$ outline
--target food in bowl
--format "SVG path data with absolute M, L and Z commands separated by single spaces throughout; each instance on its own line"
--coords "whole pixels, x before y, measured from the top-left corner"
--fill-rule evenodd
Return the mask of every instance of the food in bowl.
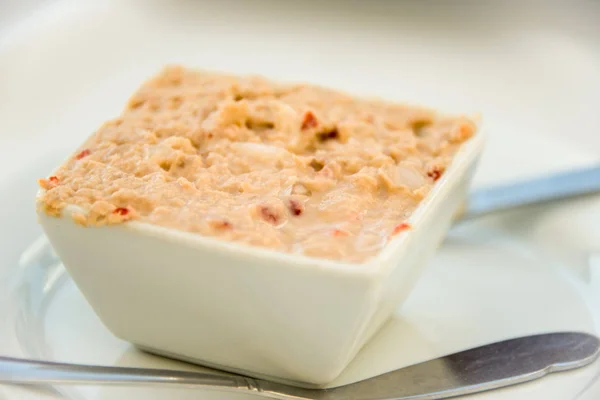
M 365 99 L 312 85 L 275 83 L 260 77 L 239 77 L 169 66 L 139 89 L 121 116 L 106 123 L 55 171 L 41 181 L 37 201 L 38 218 L 69 273 L 105 326 L 114 334 L 144 350 L 188 361 L 301 386 L 322 387 L 333 381 L 412 290 L 428 259 L 435 251 L 464 199 L 484 141 L 473 119 L 462 116 L 445 116 L 427 109 Z
M 43 190 L 39 204 L 48 215 L 59 215 L 66 205 L 78 206 L 82 209 L 71 216 L 82 226 L 99 226 L 135 220 L 168 228 L 280 251 L 361 264 L 379 252 L 395 234 L 410 228 L 408 219 L 446 169 L 460 146 L 474 135 L 476 125 L 469 117 L 441 117 L 431 110 L 354 97 L 344 93 L 311 85 L 280 84 L 259 77 L 241 77 L 170 67 L 141 87 L 118 118 L 108 121 L 49 178 L 39 180 Z

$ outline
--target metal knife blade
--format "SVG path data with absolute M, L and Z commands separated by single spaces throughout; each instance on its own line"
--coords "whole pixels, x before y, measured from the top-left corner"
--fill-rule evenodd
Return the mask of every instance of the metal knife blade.
M 290 390 L 283 391 L 270 387 L 271 382 L 259 382 L 259 389 L 286 399 L 341 400 L 431 400 L 442 399 L 485 391 L 538 379 L 550 373 L 582 367 L 594 361 L 599 356 L 600 340 L 594 336 L 582 333 L 563 332 L 530 336 L 499 342 L 468 350 L 387 373 L 370 379 L 345 386 L 320 391 L 294 388 Z

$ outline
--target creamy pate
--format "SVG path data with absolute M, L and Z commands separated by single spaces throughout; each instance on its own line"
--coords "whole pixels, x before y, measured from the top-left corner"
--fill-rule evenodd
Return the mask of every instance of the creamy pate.
M 135 220 L 183 231 L 280 251 L 355 263 L 363 262 L 378 253 L 393 235 L 411 228 L 407 219 L 443 174 L 460 146 L 475 133 L 475 122 L 464 116 L 441 116 L 428 109 L 362 98 L 315 85 L 277 83 L 258 76 L 233 76 L 170 66 L 140 87 L 120 116 L 105 123 L 50 177 L 38 180 L 42 189 L 38 204 L 48 215 L 59 216 L 66 205 L 75 205 L 82 211 L 71 214 L 77 224 L 92 227 Z

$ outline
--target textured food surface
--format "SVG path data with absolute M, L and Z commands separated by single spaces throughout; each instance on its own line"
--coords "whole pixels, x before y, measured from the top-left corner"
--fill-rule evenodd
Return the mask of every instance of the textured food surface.
M 393 235 L 411 228 L 405 221 L 443 173 L 460 145 L 474 134 L 475 124 L 465 116 L 442 117 L 427 109 L 356 97 L 337 91 L 308 84 L 281 84 L 256 76 L 233 76 L 169 66 L 142 86 L 133 96 L 121 116 L 105 123 L 50 177 L 38 180 L 42 190 L 37 204 L 48 214 L 58 216 L 66 205 L 78 205 L 83 211 L 72 215 L 76 222 L 89 227 L 134 220 L 280 251 L 349 262 L 360 263 L 377 254 Z

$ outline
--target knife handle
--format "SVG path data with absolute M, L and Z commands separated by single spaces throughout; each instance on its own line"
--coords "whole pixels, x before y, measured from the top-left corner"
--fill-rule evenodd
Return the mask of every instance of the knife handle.
M 497 212 L 529 205 L 542 203 L 596 193 L 600 193 L 600 164 L 592 167 L 559 173 L 518 182 L 478 189 L 474 190 L 470 195 L 467 202 L 466 208 L 457 218 L 461 220 L 471 219 Z

